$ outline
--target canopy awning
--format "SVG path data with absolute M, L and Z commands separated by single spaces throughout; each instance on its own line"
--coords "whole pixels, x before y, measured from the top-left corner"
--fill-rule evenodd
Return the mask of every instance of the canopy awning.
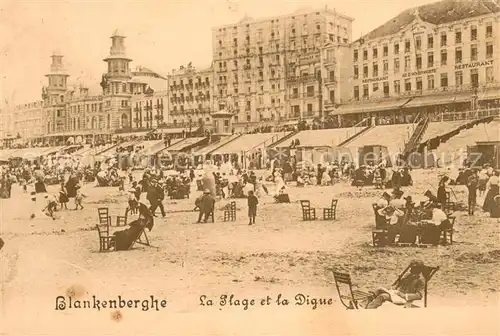
M 41 156 L 50 154 L 51 153 L 56 152 L 62 147 L 49 147 L 51 148 L 44 147 L 32 148 L 34 147 L 30 148 L 25 148 L 17 150 L 13 152 L 9 153 L 9 157 L 12 158 L 17 158 L 28 159 L 37 158 Z
M 185 132 L 189 131 L 189 128 L 184 127 L 180 128 L 167 128 L 159 129 L 155 130 L 155 134 L 181 134 L 184 130 Z M 196 127 L 192 127 L 192 131 L 198 128 Z
M 153 140 L 149 141 L 145 141 L 140 144 L 145 147 L 140 151 L 140 154 L 147 155 L 153 155 L 165 148 L 164 140 Z
M 478 95 L 478 99 L 479 101 L 490 100 L 500 100 L 500 88 L 496 88 L 498 89 L 491 89 L 483 92 L 479 92 Z
M 10 149 L 4 149 L 0 151 L 0 160 L 5 161 L 13 157 L 12 154 L 13 154 L 21 149 L 14 149 L 8 148 Z
M 392 110 L 398 109 L 403 107 L 411 99 L 409 98 L 404 99 L 385 101 L 347 105 L 342 105 L 335 109 L 330 113 L 333 115 L 339 115 L 352 114 L 374 112 Z
M 418 107 L 435 105 L 439 105 L 468 102 L 472 100 L 472 93 L 468 94 L 459 94 L 461 95 L 453 94 L 445 94 L 441 95 L 425 96 L 417 97 L 413 99 L 404 106 L 404 108 L 413 108 Z
M 116 136 L 121 138 L 124 137 L 133 137 L 131 136 L 141 137 L 145 136 L 150 133 L 151 133 L 150 131 L 146 131 L 144 132 L 137 132 L 123 133 L 119 133 L 115 134 Z
M 159 153 L 166 152 L 179 152 L 189 147 L 194 146 L 200 142 L 206 139 L 205 137 L 193 137 L 191 138 L 186 138 L 180 141 L 175 143 L 159 152 Z

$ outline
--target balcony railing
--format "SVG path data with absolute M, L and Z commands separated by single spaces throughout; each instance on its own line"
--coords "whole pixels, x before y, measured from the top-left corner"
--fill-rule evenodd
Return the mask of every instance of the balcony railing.
M 431 121 L 435 122 L 448 121 L 472 120 L 490 117 L 500 117 L 500 108 L 494 108 L 492 109 L 482 109 L 466 111 L 458 111 L 452 112 L 442 113 L 433 117 L 431 117 Z

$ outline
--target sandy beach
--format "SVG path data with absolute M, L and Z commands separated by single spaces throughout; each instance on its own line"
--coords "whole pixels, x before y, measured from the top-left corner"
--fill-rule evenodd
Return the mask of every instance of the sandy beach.
M 147 234 L 154 248 L 137 245 L 132 251 L 99 253 L 97 232 L 93 228 L 97 222 L 97 207 L 109 207 L 113 223 L 117 215 L 123 215 L 126 204 L 126 194 L 113 188 L 84 187 L 88 196 L 81 211 L 66 210 L 56 213 L 56 220 L 40 215 L 33 220 L 29 219 L 30 198 L 16 186 L 11 199 L 1 200 L 1 236 L 6 243 L 0 254 L 2 293 L 3 328 L 6 335 L 59 334 L 64 326 L 75 327 L 74 335 L 106 330 L 106 334 L 140 329 L 143 321 L 153 326 L 165 320 L 173 334 L 227 334 L 243 318 L 246 326 L 242 334 L 259 334 L 252 320 L 269 327 L 269 334 L 282 334 L 279 327 L 286 325 L 287 334 L 364 334 L 363 323 L 375 323 L 377 314 L 389 310 L 402 321 L 416 313 L 386 304 L 376 312 L 346 312 L 339 301 L 331 271 L 337 269 L 348 271 L 359 288 L 368 290 L 391 284 L 412 259 L 419 258 L 429 265 L 441 267 L 429 284 L 428 309 L 416 312 L 422 314 L 438 311 L 476 316 L 490 322 L 487 316 L 498 311 L 500 247 L 498 220 L 487 217 L 479 208 L 475 217 L 457 211 L 453 245 L 430 248 L 372 248 L 371 231 L 374 221 L 371 205 L 382 193 L 370 187 L 359 191 L 343 182 L 334 186 L 322 187 L 288 188 L 292 204 L 275 204 L 271 196 L 261 197 L 256 225 L 248 226 L 246 199 L 237 199 L 238 214 L 236 222 L 222 222 L 222 211 L 217 211 L 215 223 L 195 224 L 197 213 L 192 211 L 194 199 L 200 192 L 193 192 L 190 199 L 164 201 L 167 218 L 157 217 L 153 230 Z M 103 300 L 115 299 L 119 295 L 127 299 L 147 299 L 151 296 L 168 302 L 166 311 L 145 312 L 140 309 L 79 309 L 56 311 L 56 296 L 64 296 L 79 300 L 91 300 L 93 295 Z M 332 198 L 339 198 L 337 220 L 302 222 L 299 199 L 309 199 L 315 208 L 327 207 Z M 424 191 L 437 183 L 436 171 L 414 171 L 415 186 L 403 190 L 417 199 Z M 310 304 L 296 305 L 296 294 L 302 294 L 310 300 L 322 298 L 331 299 L 331 303 L 314 307 Z M 220 296 L 234 294 L 234 300 L 256 300 L 246 309 L 241 305 L 220 305 Z M 456 185 L 453 189 L 458 202 L 466 201 L 466 187 Z M 290 301 L 290 307 L 279 307 L 275 301 L 279 293 Z M 263 308 L 260 301 L 269 295 L 272 303 Z M 479 309 L 485 312 L 463 313 L 463 307 Z M 482 334 L 498 331 L 498 325 L 494 324 Z M 220 200 L 215 207 L 222 207 L 229 200 Z M 328 326 L 335 323 L 337 332 L 332 332 Z M 215 302 L 214 306 L 206 306 L 208 300 Z M 49 192 L 55 192 L 58 187 L 51 187 Z M 202 307 L 200 295 L 205 295 Z M 389 334 L 382 328 L 380 334 Z M 364 322 L 359 324 L 360 313 Z

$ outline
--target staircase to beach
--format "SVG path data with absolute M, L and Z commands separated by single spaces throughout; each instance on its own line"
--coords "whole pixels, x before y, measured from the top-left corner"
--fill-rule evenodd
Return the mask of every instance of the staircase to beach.
M 401 153 L 407 140 L 411 135 L 414 126 L 411 124 L 396 124 L 394 125 L 379 125 L 374 127 L 370 127 L 360 135 L 356 137 L 345 145 L 343 146 L 354 149 L 366 146 L 383 146 L 387 148 L 391 156 Z
M 453 164 L 460 166 L 464 158 L 464 153 L 466 153 L 469 147 L 475 146 L 477 142 L 488 141 L 500 141 L 500 120 L 483 119 L 479 119 L 474 121 L 467 123 L 465 128 L 463 129 L 457 134 L 451 137 L 444 142 L 441 142 L 435 150 L 437 157 L 440 158 L 440 165 L 447 166 Z
M 282 147 L 281 145 L 286 141 L 294 137 L 302 131 L 298 130 L 290 132 L 289 133 L 280 138 L 278 136 L 276 140 L 274 137 L 270 140 L 273 140 L 274 138 L 274 142 L 269 143 L 267 146 L 269 148 Z
M 430 122 L 430 120 L 427 116 L 423 116 L 419 121 L 417 125 L 410 138 L 406 144 L 403 152 L 403 156 L 405 160 L 412 151 L 414 151 L 422 139 L 422 138 L 427 130 Z
M 229 143 L 236 140 L 237 139 L 243 135 L 241 134 L 234 134 L 228 137 L 224 137 L 217 141 L 209 144 L 208 145 L 203 147 L 196 152 L 197 155 L 208 155 L 212 153 L 212 152 Z
M 336 146 L 341 147 L 346 145 L 355 139 L 359 137 L 365 133 L 369 130 L 375 127 L 375 125 L 371 123 L 371 119 L 369 118 L 365 118 L 347 131 L 346 138 L 340 142 L 340 143 Z

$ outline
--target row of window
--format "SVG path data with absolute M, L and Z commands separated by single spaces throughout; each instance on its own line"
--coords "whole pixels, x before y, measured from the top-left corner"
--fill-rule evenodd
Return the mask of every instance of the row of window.
M 280 83 L 274 83 L 270 85 L 271 92 L 272 91 L 280 91 L 281 87 Z M 226 96 L 228 95 L 228 90 L 226 89 L 221 89 L 223 88 L 219 89 L 219 96 Z M 233 89 L 232 94 L 240 94 L 239 89 L 237 85 L 233 85 Z M 264 94 L 264 85 L 261 85 L 259 89 L 259 94 Z M 251 94 L 253 89 L 249 86 L 247 86 L 247 94 Z
M 279 54 L 275 54 L 270 62 L 270 65 L 274 65 L 276 66 L 280 65 L 280 59 L 281 59 Z M 219 69 L 222 69 L 227 70 L 227 63 L 226 61 L 222 61 L 220 62 L 219 63 Z M 251 61 L 248 57 L 243 67 L 245 69 L 250 69 L 251 67 Z M 261 55 L 258 60 L 259 67 L 264 67 L 264 59 Z M 233 60 L 233 64 L 234 70 L 238 70 L 238 60 Z
M 393 93 L 398 94 L 402 92 L 420 91 L 424 90 L 423 76 L 414 79 L 410 78 L 405 79 L 403 83 L 399 80 L 393 81 Z M 439 76 L 439 83 L 435 83 L 436 80 L 435 75 L 426 75 L 427 83 L 426 90 L 433 90 L 438 87 L 445 88 L 450 86 L 448 73 L 441 73 Z M 371 84 L 372 88 L 371 93 L 377 93 L 378 95 L 379 90 L 383 90 L 383 95 L 387 97 L 390 95 L 389 81 L 384 81 L 381 85 L 377 82 Z M 362 92 L 360 92 L 360 86 L 354 86 L 354 90 L 353 95 L 356 100 L 360 98 L 361 93 L 366 99 L 370 94 L 370 84 L 363 84 L 362 88 Z M 471 69 L 469 74 L 470 78 L 470 84 L 473 86 L 478 86 L 479 82 L 479 69 Z M 464 85 L 464 71 L 456 71 L 454 74 L 455 79 L 454 86 L 459 87 Z M 486 82 L 489 83 L 494 82 L 494 67 L 485 67 Z M 414 82 L 416 86 L 412 86 Z
M 151 99 L 143 101 L 137 102 L 135 102 L 135 108 L 138 109 L 144 106 L 145 108 L 149 108 L 147 107 L 158 109 L 156 108 L 161 108 L 164 106 L 163 103 L 163 98 L 156 98 L 156 100 Z M 128 101 L 126 100 L 122 100 L 121 102 L 121 106 L 124 107 L 128 107 Z M 155 106 L 154 104 L 153 106 L 153 102 L 156 102 Z
M 332 30 L 336 28 L 338 30 L 342 29 L 346 31 L 347 31 L 347 27 L 346 26 L 342 26 L 338 24 L 336 25 L 332 22 L 328 22 L 328 27 L 331 31 Z M 272 25 L 280 23 L 279 19 L 271 20 L 266 22 Z M 316 20 L 315 25 L 316 23 L 316 28 L 317 30 L 321 30 L 321 22 Z M 226 28 L 219 28 L 219 33 L 226 33 Z M 238 27 L 238 26 L 234 26 L 232 32 L 233 34 L 238 31 Z M 303 23 L 302 26 L 303 30 L 307 29 L 308 23 Z M 245 29 L 248 31 L 250 28 L 250 24 L 246 24 Z M 294 16 L 290 16 L 291 20 L 295 20 L 297 18 Z M 303 18 L 306 19 L 308 18 L 308 14 L 304 14 Z M 316 16 L 320 16 L 320 12 L 316 12 Z M 292 25 L 291 28 L 295 30 L 295 25 Z M 262 32 L 263 28 L 259 28 L 259 32 Z M 242 26 L 239 26 L 240 28 L 244 28 Z M 309 23 L 310 24 L 313 22 Z
M 193 86 L 193 84 L 197 85 L 195 84 L 201 85 L 203 84 L 202 79 L 201 77 L 198 77 L 196 83 L 192 80 L 194 79 L 189 79 L 186 81 L 186 85 Z M 210 80 L 209 77 L 205 77 L 205 79 L 204 83 L 208 85 L 210 84 Z M 185 81 L 183 79 L 179 80 L 179 86 L 184 86 Z M 177 82 L 175 79 L 172 83 L 172 86 L 177 86 Z
M 478 61 L 478 49 L 477 45 L 472 45 L 470 48 L 470 52 L 468 61 L 473 62 Z M 464 54 L 462 48 L 459 47 L 455 49 L 455 64 L 461 64 L 464 60 Z M 437 65 L 434 58 L 434 52 L 427 52 L 427 68 L 433 68 Z M 448 53 L 446 50 L 442 50 L 440 54 L 440 60 L 439 65 L 444 66 L 448 65 Z M 404 56 L 404 71 L 410 71 L 413 67 L 411 63 L 412 56 Z M 493 57 L 494 51 L 492 42 L 486 45 L 486 59 L 492 59 Z M 417 70 L 423 69 L 423 62 L 422 55 L 415 55 L 415 66 Z M 396 74 L 400 72 L 400 58 L 395 58 L 393 62 L 393 73 Z M 372 67 L 372 77 L 375 77 L 379 76 L 379 62 L 373 62 Z M 389 60 L 383 60 L 381 74 L 387 75 L 389 71 Z M 368 64 L 363 64 L 363 77 L 365 78 L 369 77 L 369 68 Z M 359 66 L 354 64 L 353 71 L 354 80 L 359 77 Z
M 322 39 L 322 35 L 318 35 L 309 37 L 302 37 L 301 42 L 296 40 L 295 37 L 290 37 L 288 46 L 283 48 L 281 51 L 283 51 L 286 49 L 291 50 L 312 48 L 315 47 L 321 47 Z M 347 37 L 336 36 L 333 34 L 328 34 L 327 38 L 323 35 L 325 38 L 322 43 L 330 42 L 345 43 L 349 43 L 349 38 Z M 232 47 L 234 47 L 233 54 L 236 58 L 238 55 L 238 44 L 233 43 Z M 275 51 L 276 52 L 280 51 L 279 48 L 279 44 L 273 44 L 276 39 L 274 39 L 269 42 L 269 46 L 272 47 L 278 46 Z M 246 53 L 249 54 L 250 52 L 250 43 L 246 43 Z M 219 49 L 225 49 L 225 46 L 219 44 Z M 222 51 L 219 51 L 218 55 L 222 58 L 223 54 Z M 259 43 L 263 43 L 260 40 Z
M 446 47 L 448 44 L 448 36 L 447 32 L 441 32 L 440 37 L 440 47 Z M 478 41 L 478 36 L 477 27 L 473 25 L 470 29 L 470 41 Z M 422 37 L 417 35 L 414 39 L 414 50 L 422 50 Z M 427 39 L 427 49 L 433 49 L 435 46 L 433 34 L 428 34 Z M 463 43 L 463 35 L 461 30 L 457 30 L 455 33 L 455 44 L 459 44 Z M 411 52 L 412 42 L 410 38 L 404 40 L 404 52 L 407 53 Z M 489 38 L 493 37 L 493 28 L 492 24 L 488 24 L 485 29 L 485 37 Z M 389 48 L 388 44 L 384 44 L 382 48 L 382 57 L 389 57 Z M 393 46 L 393 54 L 397 56 L 400 52 L 400 42 L 395 42 Z M 379 47 L 373 47 L 371 55 L 373 59 L 379 57 Z M 363 56 L 363 62 L 369 59 L 369 52 L 366 48 L 362 50 Z M 354 62 L 359 61 L 359 50 L 355 49 L 353 52 L 353 56 Z
M 103 103 L 94 103 L 90 104 L 83 104 L 75 106 L 71 106 L 70 108 L 70 112 L 74 113 L 72 114 L 87 112 L 87 113 L 92 112 L 102 112 L 103 108 Z
M 102 116 L 98 119 L 94 117 L 91 119 L 87 118 L 86 121 L 79 118 L 73 118 L 68 121 L 68 130 L 94 129 L 110 128 L 110 115 L 107 115 L 106 121 Z M 55 123 L 47 122 L 47 133 L 53 132 L 57 130 L 58 131 L 64 131 L 64 124 L 61 122 Z

